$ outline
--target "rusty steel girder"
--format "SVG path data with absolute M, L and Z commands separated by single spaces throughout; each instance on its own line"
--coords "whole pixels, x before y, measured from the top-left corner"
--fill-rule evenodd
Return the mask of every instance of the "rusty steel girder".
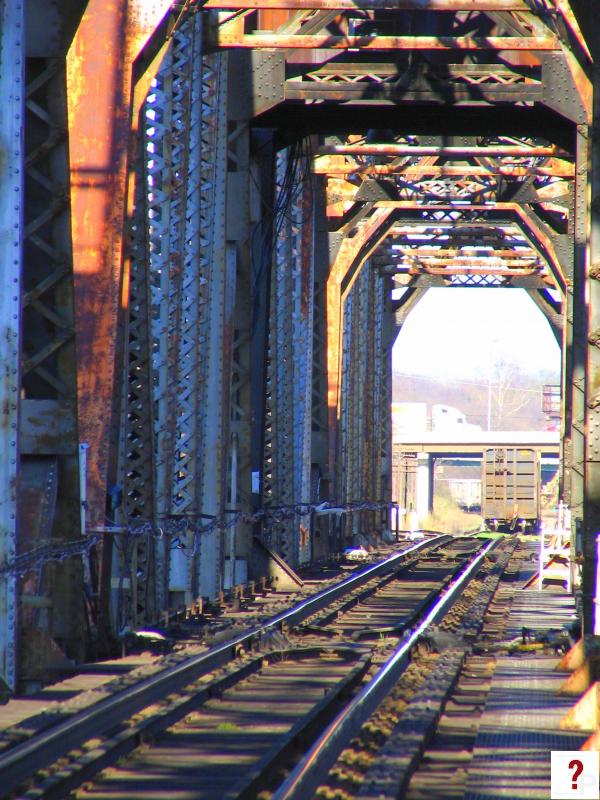
M 317 156 L 351 155 L 356 156 L 407 156 L 411 157 L 432 156 L 439 158 L 462 158 L 477 157 L 486 158 L 509 157 L 550 157 L 573 158 L 569 153 L 554 145 L 542 146 L 515 145 L 465 146 L 426 146 L 403 144 L 350 144 L 328 145 L 319 148 Z
M 537 167 L 528 167 L 512 165 L 501 165 L 489 167 L 477 166 L 464 166 L 432 165 L 428 166 L 391 164 L 387 165 L 371 164 L 356 162 L 348 162 L 342 159 L 340 163 L 335 163 L 336 156 L 331 157 L 318 157 L 315 161 L 313 168 L 314 174 L 337 175 L 369 176 L 380 175 L 396 175 L 408 178 L 419 178 L 423 176 L 444 177 L 482 177 L 500 175 L 505 177 L 520 178 L 535 176 L 574 178 L 574 165 L 558 159 L 551 159 L 552 163 Z
M 314 9 L 343 10 L 354 10 L 358 7 L 362 9 L 408 11 L 464 11 L 499 12 L 530 11 L 529 7 L 524 0 L 428 0 L 425 6 L 422 0 L 361 0 L 360 7 L 352 0 L 206 0 L 202 8 L 223 9 L 273 9 L 310 10 Z
M 562 50 L 559 40 L 551 36 L 513 37 L 489 37 L 483 38 L 471 37 L 361 36 L 342 36 L 327 34 L 291 34 L 261 33 L 249 34 L 224 32 L 218 31 L 215 44 L 220 48 L 233 48 L 237 47 L 279 49 L 323 49 L 346 50 L 350 49 L 380 51 L 390 50 L 405 51 L 494 51 L 555 52 Z
M 139 0 L 117 0 L 113 3 L 90 0 L 67 57 L 67 74 L 70 150 L 72 226 L 80 441 L 88 444 L 87 507 L 89 528 L 104 525 L 107 465 L 114 392 L 114 365 L 121 306 L 123 235 L 128 150 L 131 121 L 132 63 L 170 6 L 170 0 L 154 0 L 150 4 Z
M 337 459 L 338 466 L 337 473 L 338 495 L 342 502 L 356 502 L 362 498 L 377 500 L 389 499 L 388 488 L 382 482 L 382 458 L 387 451 L 385 436 L 389 429 L 389 379 L 391 371 L 391 350 L 384 346 L 384 314 L 386 281 L 367 259 L 344 300 L 342 371 L 341 383 L 344 399 L 340 414 Z M 370 535 L 381 530 L 382 521 L 373 511 L 364 511 L 346 520 L 344 533 L 347 539 L 357 534 Z
M 340 416 L 340 383 L 342 371 L 342 341 L 344 306 L 344 301 L 351 288 L 360 266 L 385 236 L 391 224 L 392 209 L 376 209 L 360 228 L 353 238 L 344 238 L 339 251 L 332 265 L 327 283 L 327 395 L 329 430 L 329 468 L 331 476 L 336 475 L 336 460 L 338 444 L 338 423 Z

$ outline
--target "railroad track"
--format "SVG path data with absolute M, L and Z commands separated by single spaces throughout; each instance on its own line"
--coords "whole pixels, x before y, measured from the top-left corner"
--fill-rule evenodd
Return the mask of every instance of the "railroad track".
M 303 796 L 323 799 L 391 800 L 401 797 L 407 800 L 445 800 L 462 797 L 469 763 L 493 668 L 493 659 L 488 655 L 473 655 L 470 648 L 483 637 L 488 642 L 501 640 L 515 584 L 499 585 L 515 548 L 514 541 L 499 546 L 496 563 L 488 563 L 484 574 L 472 581 L 460 599 L 437 627 L 442 646 L 439 653 L 429 653 L 416 657 L 395 683 L 383 702 L 370 704 L 371 713 L 358 714 L 356 724 L 346 724 L 347 729 L 336 744 L 336 724 L 331 725 L 280 789 L 273 794 L 274 800 L 300 800 Z M 348 706 L 347 715 L 352 718 L 353 708 Z
M 168 797 L 220 798 L 255 797 L 260 790 L 279 781 L 278 772 L 284 764 L 291 764 L 330 721 L 345 713 L 350 695 L 365 691 L 361 687 L 400 635 L 416 627 L 403 644 L 404 654 L 394 656 L 399 669 L 419 635 L 441 616 L 483 563 L 485 553 L 476 554 L 482 544 L 473 540 L 451 542 L 447 536 L 434 542 L 424 542 L 302 603 L 260 627 L 125 691 L 102 709 L 93 708 L 0 756 L 0 774 L 7 778 L 3 786 L 25 798 L 93 797 L 97 800 L 116 796 L 155 797 L 168 790 Z M 445 543 L 445 556 L 430 552 Z M 367 639 L 375 637 L 378 647 L 368 646 Z
M 407 787 L 406 800 L 452 800 L 464 797 L 472 753 L 495 667 L 495 658 L 493 652 L 484 655 L 468 654 L 465 658 L 456 683 L 449 695 L 432 736 Z M 514 582 L 499 586 L 487 612 L 482 631 L 484 641 L 491 644 L 503 640 L 508 612 L 514 593 Z M 517 556 L 511 563 L 509 574 L 518 571 L 520 561 Z

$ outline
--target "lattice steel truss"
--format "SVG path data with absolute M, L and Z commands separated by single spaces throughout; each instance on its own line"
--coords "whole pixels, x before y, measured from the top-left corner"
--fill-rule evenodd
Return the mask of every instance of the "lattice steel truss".
M 267 412 L 265 430 L 264 500 L 269 506 L 288 505 L 310 501 L 312 382 L 314 267 L 313 260 L 313 196 L 305 157 L 294 163 L 289 149 L 277 154 L 276 163 L 275 236 L 272 268 L 267 386 Z M 307 516 L 279 525 L 269 532 L 272 543 L 283 558 L 293 566 L 310 561 L 310 521 Z
M 25 552 L 52 538 L 55 542 L 77 539 L 81 533 L 79 454 L 76 430 L 77 398 L 76 381 L 71 220 L 67 187 L 69 178 L 67 105 L 64 55 L 26 57 L 25 63 L 24 132 L 25 153 L 22 322 L 23 340 L 21 359 L 21 463 L 19 512 L 22 526 L 18 551 Z M 26 608 L 21 615 L 21 665 L 24 673 L 34 677 L 43 668 L 34 642 L 55 640 L 71 657 L 79 658 L 83 656 L 84 604 L 81 563 L 71 561 L 62 565 L 49 565 L 34 576 L 28 575 L 21 584 L 21 592 L 43 597 L 54 613 L 34 613 Z M 49 434 L 47 426 L 52 417 L 56 434 Z
M 190 521 L 176 539 L 124 541 L 121 566 L 132 586 L 120 623 L 147 621 L 172 603 L 189 602 L 199 596 L 215 597 L 222 583 L 222 555 L 220 532 L 198 533 L 200 522 L 222 514 L 226 499 L 227 447 L 231 363 L 223 356 L 224 338 L 232 336 L 231 323 L 236 264 L 226 264 L 224 233 L 226 130 L 226 56 L 207 56 L 202 49 L 202 16 L 196 15 L 176 30 L 143 106 L 136 169 L 135 200 L 131 241 L 131 278 L 123 418 L 122 461 L 125 519 L 151 520 L 160 528 L 170 516 Z
M 343 502 L 355 502 L 362 497 L 375 500 L 388 499 L 391 488 L 384 479 L 384 461 L 389 455 L 390 416 L 391 362 L 391 347 L 385 331 L 386 293 L 390 284 L 367 260 L 346 299 L 343 321 L 342 384 L 339 448 L 339 469 L 336 482 L 340 489 L 340 497 Z M 350 518 L 345 527 L 346 537 L 361 533 L 367 536 L 385 527 L 385 523 L 376 512 L 362 512 Z
M 170 9 L 167 0 L 45 4 L 66 48 L 85 6 L 87 22 L 70 54 L 67 88 L 72 128 L 67 148 L 63 61 L 38 48 L 24 70 L 24 3 L 0 0 L 0 146 L 9 168 L 0 171 L 0 246 L 5 290 L 0 296 L 3 364 L 0 482 L 0 564 L 18 554 L 16 515 L 27 528 L 14 488 L 35 476 L 48 530 L 60 541 L 76 534 L 80 518 L 74 415 L 91 443 L 88 478 L 89 518 L 103 525 L 106 494 L 120 527 L 146 519 L 158 530 L 174 518 L 182 525 L 179 537 L 119 538 L 113 573 L 91 588 L 117 599 L 116 628 L 149 622 L 164 608 L 216 594 L 223 585 L 225 558 L 236 556 L 235 532 L 226 542 L 218 527 L 199 533 L 201 525 L 241 505 L 246 510 L 316 500 L 324 475 L 331 500 L 376 500 L 388 497 L 390 356 L 393 329 L 392 278 L 413 297 L 434 285 L 519 285 L 536 295 L 560 336 L 560 301 L 548 301 L 548 286 L 564 297 L 564 490 L 584 531 L 584 590 L 588 628 L 597 597 L 595 533 L 600 516 L 599 446 L 598 203 L 600 155 L 589 44 L 598 51 L 597 33 L 584 38 L 567 1 L 515 4 L 495 12 L 486 0 L 366 0 L 358 11 L 353 0 L 263 0 L 215 0 Z M 340 117 L 340 136 L 326 139 L 309 166 L 294 145 L 276 155 L 274 208 L 267 185 L 273 150 L 291 134 L 289 118 L 304 100 L 314 139 Z M 0 582 L 0 669 L 7 683 L 15 685 L 15 577 Z M 263 532 L 292 567 L 314 558 L 308 517 Z M 44 571 L 52 580 L 36 589 L 57 588 L 62 611 L 81 601 L 83 583 L 79 561 Z M 45 404 L 68 433 L 54 449 L 32 436 L 32 403 Z M 364 137 L 375 115 L 399 129 L 417 103 L 419 131 Z M 77 305 L 73 314 L 66 152 L 70 152 Z M 128 116 L 159 57 L 162 61 L 132 132 L 127 163 Z M 118 364 L 122 390 L 113 402 L 113 362 L 123 320 L 118 317 L 121 277 L 127 316 Z M 381 530 L 383 521 L 366 514 L 347 517 L 346 534 Z M 254 258 L 253 224 L 264 243 L 274 228 L 268 270 Z M 130 235 L 125 271 L 121 272 L 121 223 L 125 204 Z M 503 113 L 515 116 L 515 133 L 489 134 Z M 228 86 L 228 47 L 249 58 L 239 60 Z M 93 35 L 100 20 L 107 48 L 97 51 Z M 123 190 L 128 167 L 136 175 L 126 204 Z M 40 22 L 40 43 L 59 47 Z M 449 132 L 439 130 L 439 110 L 448 111 Z M 356 108 L 362 133 L 348 137 Z M 244 556 L 251 557 L 250 523 L 246 523 Z M 267 126 L 251 124 L 263 112 L 272 115 Z M 542 131 L 538 111 L 557 124 Z M 321 213 L 329 224 L 319 251 Z M 70 635 L 66 625 L 52 630 L 64 642 Z M 19 445 L 24 457 L 36 463 L 19 469 Z M 89 365 L 106 353 L 96 377 Z M 237 186 L 244 213 L 236 218 Z M 266 417 L 262 420 L 266 360 Z M 114 411 L 119 435 L 109 431 Z M 91 114 L 96 91 L 100 115 Z
M 146 158 L 145 107 L 142 112 L 135 143 L 134 183 L 134 200 L 130 233 L 128 318 L 125 336 L 127 357 L 125 361 L 122 388 L 119 473 L 123 481 L 123 512 L 127 520 L 153 519 L 155 511 L 155 472 L 154 421 L 152 395 L 152 353 L 149 273 L 149 244 L 147 232 L 148 200 Z M 147 622 L 155 618 L 157 608 L 161 608 L 165 600 L 162 582 L 160 597 L 156 595 L 156 563 L 165 559 L 164 551 L 156 556 L 155 549 L 165 550 L 162 541 L 155 545 L 154 538 L 140 538 L 133 541 L 123 538 L 117 568 L 128 583 L 129 592 L 126 581 L 117 598 L 116 623 L 119 628 Z

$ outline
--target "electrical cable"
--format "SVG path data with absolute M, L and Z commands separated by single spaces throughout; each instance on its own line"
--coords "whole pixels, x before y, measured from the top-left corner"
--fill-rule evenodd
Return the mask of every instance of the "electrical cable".
M 170 540 L 170 549 L 188 550 L 179 535 L 193 533 L 193 545 L 191 553 L 186 555 L 191 559 L 198 551 L 200 536 L 217 530 L 224 531 L 240 523 L 252 524 L 261 520 L 269 522 L 279 522 L 309 515 L 312 511 L 346 514 L 387 509 L 395 505 L 390 501 L 350 501 L 342 504 L 322 501 L 264 508 L 252 513 L 238 512 L 232 516 L 230 512 L 214 518 L 207 524 L 205 513 L 157 516 L 154 520 L 137 518 L 126 525 L 93 530 L 87 536 L 68 542 L 45 541 L 34 548 L 0 565 L 0 578 L 21 577 L 30 572 L 38 569 L 50 562 L 61 562 L 66 559 L 89 554 L 93 547 L 101 542 L 105 535 L 124 535 L 130 544 L 135 538 L 148 537 L 159 539 L 166 537 Z

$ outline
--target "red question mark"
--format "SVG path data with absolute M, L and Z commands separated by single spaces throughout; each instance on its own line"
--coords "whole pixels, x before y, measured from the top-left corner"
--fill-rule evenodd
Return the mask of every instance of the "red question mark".
M 583 770 L 583 764 L 581 760 L 574 759 L 569 762 L 568 769 L 575 769 L 572 778 L 572 789 L 577 790 L 577 781 L 579 776 Z

